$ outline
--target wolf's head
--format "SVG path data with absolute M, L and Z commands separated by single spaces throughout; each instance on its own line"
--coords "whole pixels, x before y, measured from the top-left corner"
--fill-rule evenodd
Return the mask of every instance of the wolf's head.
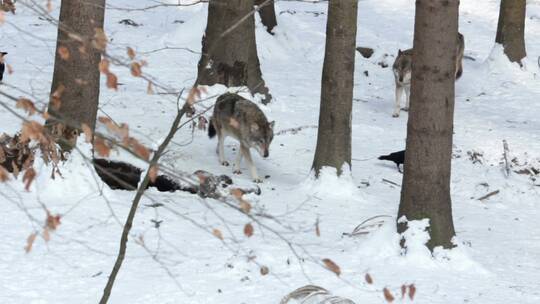
M 249 147 L 255 148 L 261 156 L 265 158 L 269 156 L 269 147 L 273 139 L 273 133 L 274 121 L 270 122 L 270 124 L 266 121 L 262 122 L 254 122 L 249 126 L 250 130 L 249 135 L 247 139 Z
M 399 83 L 406 84 L 410 83 L 411 78 L 412 66 L 412 57 L 406 52 L 408 51 L 403 52 L 399 49 L 398 55 L 393 65 L 393 70 L 396 82 Z

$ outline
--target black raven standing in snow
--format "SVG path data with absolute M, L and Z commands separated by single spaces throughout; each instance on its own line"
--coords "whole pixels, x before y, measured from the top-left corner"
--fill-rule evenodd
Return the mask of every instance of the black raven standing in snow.
M 386 160 L 394 162 L 397 166 L 398 167 L 398 171 L 401 172 L 400 165 L 404 163 L 405 155 L 405 150 L 400 151 L 396 152 L 395 152 L 388 155 L 383 155 L 378 157 L 379 160 Z
M 0 81 L 4 80 L 3 79 L 3 75 L 5 70 L 4 56 L 8 54 L 7 52 L 0 52 Z

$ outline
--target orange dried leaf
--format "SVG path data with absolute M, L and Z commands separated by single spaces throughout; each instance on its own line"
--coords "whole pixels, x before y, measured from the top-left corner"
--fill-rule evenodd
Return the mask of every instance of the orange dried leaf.
M 154 90 L 153 89 L 152 84 L 149 80 L 147 87 L 147 94 L 152 95 L 154 94 Z
M 51 215 L 47 210 L 46 226 L 44 226 L 48 229 L 52 231 L 56 230 L 60 223 L 61 216 L 57 214 L 58 215 Z
M 91 142 L 93 135 L 93 133 L 91 129 L 87 124 L 83 123 L 81 127 L 83 132 L 85 136 L 85 140 L 87 143 Z
M 111 149 L 105 142 L 101 137 L 96 137 L 94 140 L 94 149 L 97 153 L 99 155 L 105 157 L 109 157 Z
M 31 251 L 33 244 L 37 236 L 37 233 L 33 232 L 35 233 L 30 234 L 27 239 L 26 246 L 24 248 L 25 252 L 28 253 Z
M 230 190 L 230 194 L 236 198 L 237 199 L 241 199 L 244 193 L 241 189 L 235 188 L 234 188 Z
M 5 181 L 9 180 L 9 173 L 4 167 L 0 165 L 0 182 L 7 182 Z
M 407 287 L 409 287 L 409 297 L 411 301 L 415 299 L 414 298 L 416 292 L 416 288 L 414 284 L 411 284 Z
M 369 284 L 373 284 L 373 280 L 369 273 L 366 273 L 365 278 L 366 282 Z
M 213 235 L 221 240 L 223 240 L 223 236 L 220 230 L 216 229 L 213 229 L 212 233 Z
M 31 185 L 36 175 L 36 173 L 34 169 L 32 168 L 30 168 L 26 170 L 24 175 L 23 176 L 23 181 L 25 184 L 25 190 L 28 191 L 29 191 Z
M 49 13 L 52 12 L 53 8 L 52 4 L 52 0 L 47 0 L 46 8 Z
M 339 266 L 334 262 L 330 259 L 326 258 L 322 260 L 326 267 L 328 269 L 333 272 L 338 276 L 341 274 L 341 271 Z
M 3 11 L 0 11 L 0 25 L 5 23 L 5 15 Z
M 394 301 L 395 298 L 394 297 L 388 289 L 388 288 L 385 287 L 383 290 L 384 297 L 386 301 L 390 303 Z
M 68 60 L 70 57 L 70 53 L 68 48 L 64 46 L 60 46 L 57 51 L 59 55 L 62 60 Z
M 109 68 L 110 64 L 108 60 L 109 59 L 104 58 L 100 61 L 99 66 L 99 71 L 104 74 L 108 74 L 109 72 Z
M 244 213 L 248 214 L 250 211 L 252 207 L 250 203 L 242 199 L 240 201 L 240 208 Z
M 19 98 L 16 103 L 16 108 L 20 108 L 24 110 L 30 115 L 36 114 L 37 110 L 33 102 L 30 100 L 26 98 Z
M 251 237 L 253 234 L 254 230 L 253 226 L 249 223 L 244 226 L 244 232 L 243 230 L 244 234 L 248 237 Z
M 21 132 L 21 136 L 20 140 L 23 142 L 31 139 L 38 140 L 42 139 L 44 138 L 43 131 L 43 125 L 35 121 L 27 121 L 23 123 L 23 124 Z
M 134 59 L 136 55 L 134 50 L 132 49 L 134 48 L 128 47 L 127 48 L 127 53 L 128 57 L 132 60 Z
M 133 141 L 131 147 L 132 145 L 133 152 L 142 159 L 147 160 L 149 160 L 150 156 L 150 150 L 143 145 L 136 141 Z
M 159 170 L 159 166 L 157 165 L 153 165 L 149 170 L 149 177 L 151 182 L 154 183 L 156 181 L 158 174 Z
M 94 38 L 92 42 L 93 46 L 97 49 L 103 51 L 106 49 L 108 40 L 106 35 L 103 29 L 101 28 L 95 28 L 95 33 Z
M 132 75 L 136 77 L 140 77 L 142 75 L 141 66 L 138 62 L 132 62 L 130 66 L 130 70 Z
M 50 239 L 50 235 L 49 230 L 46 226 L 46 228 L 44 228 L 43 233 L 43 237 L 46 242 L 48 242 Z
M 196 102 L 196 100 L 201 98 L 201 93 L 206 92 L 206 90 L 202 87 L 192 87 L 188 95 L 186 102 L 191 106 Z
M 107 83 L 106 81 L 107 88 L 113 89 L 116 90 L 118 89 L 118 80 L 116 75 L 110 72 L 108 73 L 107 74 Z
M 318 217 L 315 224 L 315 230 L 317 237 L 320 237 L 321 233 L 320 232 L 319 221 Z
M 106 125 L 110 124 L 111 122 L 112 124 L 112 120 L 109 117 L 101 116 L 99 118 L 98 116 L 98 121 L 103 124 Z

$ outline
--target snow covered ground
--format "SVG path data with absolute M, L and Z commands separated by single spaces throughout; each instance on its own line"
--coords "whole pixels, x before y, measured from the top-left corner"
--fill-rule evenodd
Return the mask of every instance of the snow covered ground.
M 316 182 L 309 177 L 317 135 L 315 127 L 275 136 L 268 160 L 254 156 L 260 175 L 270 175 L 261 186 L 262 196 L 246 195 L 256 212 L 274 216 L 253 224 L 254 234 L 248 239 L 242 231 L 249 218 L 213 200 L 204 200 L 186 193 L 165 193 L 149 190 L 137 213 L 125 261 L 109 303 L 278 303 L 285 294 L 302 285 L 315 284 L 360 303 L 385 303 L 383 288 L 388 288 L 399 302 L 411 302 L 401 298 L 401 284 L 416 285 L 415 303 L 540 303 L 540 224 L 540 182 L 514 172 L 506 179 L 502 167 L 502 140 L 507 139 L 511 154 L 519 163 L 515 168 L 540 167 L 540 86 L 537 59 L 540 52 L 540 2 L 529 2 L 525 32 L 528 56 L 524 70 L 507 62 L 501 50 L 493 47 L 499 0 L 461 0 L 460 30 L 465 36 L 464 76 L 457 82 L 452 187 L 453 210 L 458 247 L 450 251 L 437 251 L 433 259 L 421 243 L 425 238 L 420 222 L 408 255 L 401 255 L 395 223 L 401 188 L 382 179 L 400 184 L 402 176 L 392 164 L 377 161 L 376 156 L 405 148 L 407 113 L 392 119 L 394 88 L 391 69 L 379 66 L 380 61 L 391 65 L 398 50 L 412 47 L 414 0 L 360 0 L 357 44 L 376 49 L 370 60 L 357 55 L 353 115 L 353 176 L 337 179 L 329 172 Z M 0 225 L 0 303 L 97 303 L 117 254 L 121 229 L 135 193 L 111 190 L 99 180 L 77 152 L 61 169 L 64 178 L 49 179 L 51 169 L 37 163 L 38 177 L 28 193 L 19 179 L 0 185 L 2 207 Z M 326 20 L 326 4 L 277 1 L 278 27 L 272 37 L 257 23 L 258 50 L 264 79 L 275 99 L 261 109 L 276 122 L 276 131 L 317 124 Z M 153 5 L 153 1 L 110 0 L 106 16 L 106 33 L 112 41 L 108 51 L 124 57 L 127 45 L 133 47 L 140 58 L 150 62 L 145 71 L 170 88 L 190 87 L 195 80 L 201 39 L 206 23 L 206 4 L 180 8 L 168 7 L 130 11 L 115 9 Z M 56 28 L 20 4 L 15 15 L 6 14 L 6 23 L 0 26 L 2 46 L 15 73 L 5 76 L 5 82 L 25 89 L 37 100 L 46 100 L 49 93 L 55 48 Z M 146 95 L 146 82 L 130 76 L 126 68 L 112 67 L 122 84 L 117 92 L 102 87 L 100 115 L 109 115 L 117 122 L 126 122 L 135 136 L 149 146 L 156 146 L 165 135 L 176 113 L 175 95 Z M 215 152 L 216 140 L 209 140 L 204 131 L 185 128 L 179 133 L 164 160 L 167 165 L 185 173 L 201 169 L 218 174 L 232 174 L 232 168 L 219 166 Z M 42 205 L 62 216 L 61 224 L 48 243 L 39 237 L 28 255 L 23 248 L 30 233 L 40 231 L 45 215 Z M 0 108 L 1 131 L 12 134 L 21 128 L 19 119 Z M 341 235 L 374 216 L 382 225 L 369 228 L 369 234 L 351 237 Z M 320 266 L 323 258 L 329 258 L 342 268 L 340 277 Z M 232 161 L 236 144 L 232 139 L 226 143 L 226 157 Z M 482 153 L 481 162 L 472 163 L 467 152 Z M 238 183 L 250 185 L 249 175 L 233 176 Z M 120 20 L 129 18 L 141 25 L 136 27 L 119 24 Z M 497 189 L 500 193 L 482 201 L 477 198 Z M 224 236 L 223 243 L 211 233 L 218 228 Z M 269 275 L 260 275 L 260 265 L 269 267 Z M 53 1 L 53 15 L 58 16 L 59 1 Z M 365 273 L 370 273 L 374 284 L 365 283 Z M 89 147 L 82 143 L 81 148 L 88 155 Z M 319 222 L 320 236 L 316 234 L 315 223 Z

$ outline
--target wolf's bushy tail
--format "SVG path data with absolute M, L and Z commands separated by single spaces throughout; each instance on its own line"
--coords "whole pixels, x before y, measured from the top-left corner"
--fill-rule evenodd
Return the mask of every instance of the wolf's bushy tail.
M 209 138 L 213 138 L 216 134 L 217 133 L 213 123 L 213 118 L 210 118 L 209 124 L 208 133 Z

